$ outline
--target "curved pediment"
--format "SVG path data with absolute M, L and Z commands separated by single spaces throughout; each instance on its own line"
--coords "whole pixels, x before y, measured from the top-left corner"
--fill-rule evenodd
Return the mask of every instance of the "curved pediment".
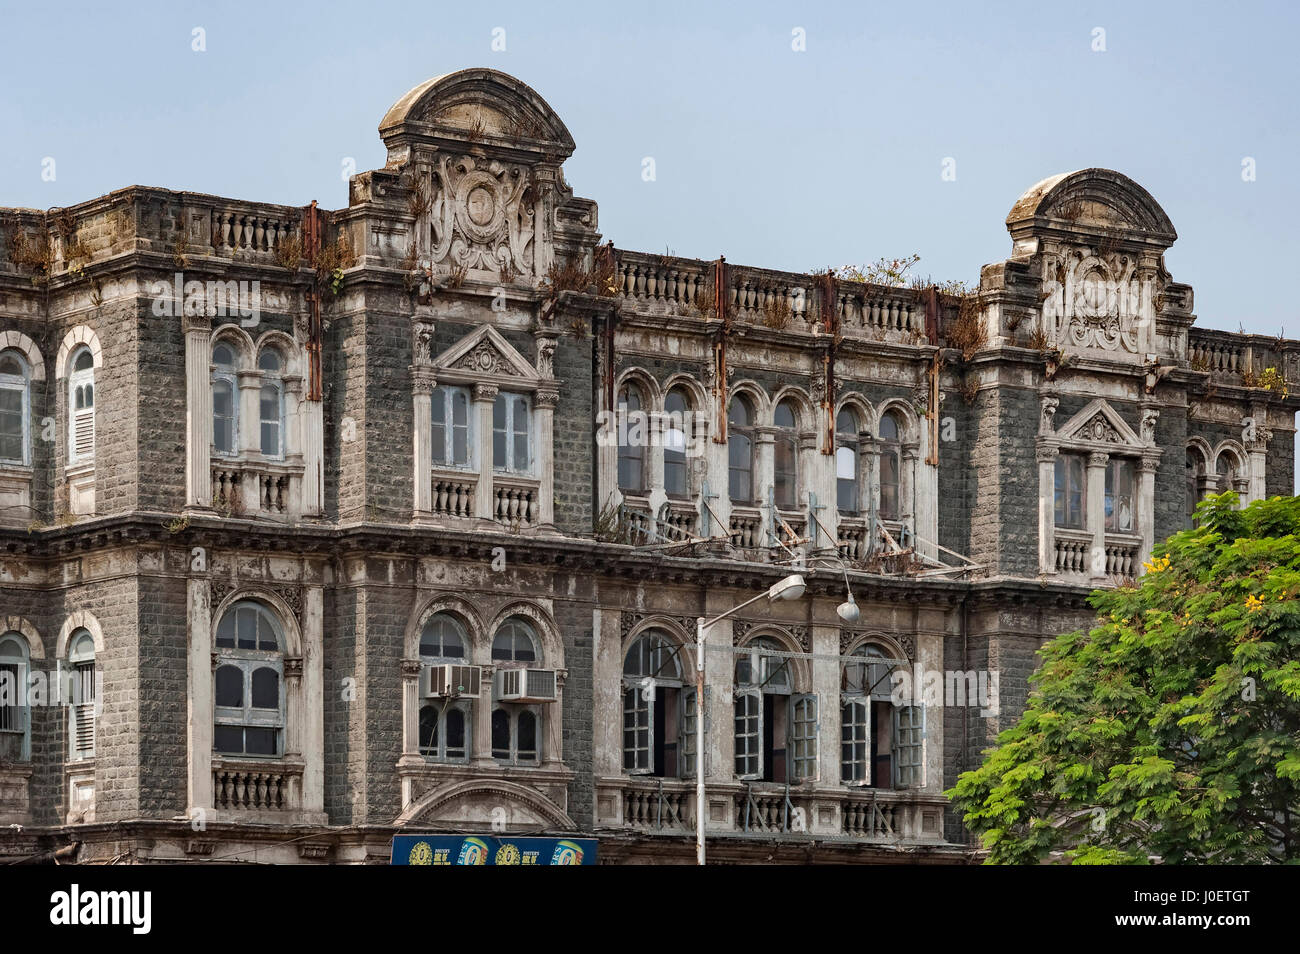
M 1168 216 L 1146 189 L 1128 177 L 1112 170 L 1093 168 L 1053 176 L 1036 183 L 1019 198 L 1007 216 L 1006 225 L 1014 238 L 1043 228 L 1118 233 L 1166 248 L 1176 240 L 1177 234 Z
M 390 147 L 396 142 L 413 139 L 452 139 L 481 144 L 487 149 L 499 140 L 513 151 L 533 152 L 562 160 L 572 154 L 575 144 L 563 122 L 541 96 L 520 80 L 493 69 L 471 68 L 435 77 L 410 90 L 389 109 L 379 125 L 380 136 Z
M 563 809 L 534 788 L 509 781 L 468 779 L 435 788 L 413 803 L 394 820 L 396 825 L 436 825 L 440 828 L 493 831 L 547 830 L 574 831 L 578 827 Z

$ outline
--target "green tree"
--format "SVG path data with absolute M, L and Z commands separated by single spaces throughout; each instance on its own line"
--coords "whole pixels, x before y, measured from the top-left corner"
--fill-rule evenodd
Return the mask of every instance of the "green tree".
M 1300 534 L 1300 497 L 1274 497 L 1238 511 L 1235 493 L 1210 497 L 1197 508 L 1197 525 L 1160 544 L 1137 585 L 1092 594 L 1091 603 L 1099 613 L 1094 629 L 1055 638 L 1040 649 L 1042 663 L 1020 722 L 1000 734 L 978 769 L 962 774 L 949 794 L 987 850 L 989 863 L 1034 863 L 1054 853 L 1077 864 L 1300 862 Z

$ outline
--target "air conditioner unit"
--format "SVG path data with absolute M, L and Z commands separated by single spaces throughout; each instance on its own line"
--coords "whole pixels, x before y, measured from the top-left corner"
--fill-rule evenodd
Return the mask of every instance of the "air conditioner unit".
M 481 668 L 474 666 L 443 664 L 424 668 L 421 672 L 421 696 L 427 698 L 467 697 L 476 698 L 481 695 Z
M 556 700 L 556 670 L 528 669 L 505 669 L 496 671 L 494 678 L 494 693 L 496 701 L 532 703 L 552 702 Z

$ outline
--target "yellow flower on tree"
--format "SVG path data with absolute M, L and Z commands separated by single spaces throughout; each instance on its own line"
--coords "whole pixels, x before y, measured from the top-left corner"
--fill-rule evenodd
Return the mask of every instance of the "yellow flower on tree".
M 1263 606 L 1263 601 L 1257 596 L 1251 593 L 1246 600 L 1246 607 L 1249 612 L 1253 613 L 1259 611 Z

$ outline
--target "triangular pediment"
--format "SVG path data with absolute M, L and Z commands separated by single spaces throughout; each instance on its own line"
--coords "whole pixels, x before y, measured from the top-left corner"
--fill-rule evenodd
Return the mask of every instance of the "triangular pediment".
M 531 384 L 542 379 L 532 364 L 493 327 L 485 324 L 468 334 L 449 349 L 434 359 L 434 367 L 440 381 L 461 378 L 467 381 L 500 382 L 508 381 Z
M 1115 410 L 1103 399 L 1094 399 L 1056 431 L 1056 437 L 1063 441 L 1088 444 L 1140 447 L 1145 445 Z

